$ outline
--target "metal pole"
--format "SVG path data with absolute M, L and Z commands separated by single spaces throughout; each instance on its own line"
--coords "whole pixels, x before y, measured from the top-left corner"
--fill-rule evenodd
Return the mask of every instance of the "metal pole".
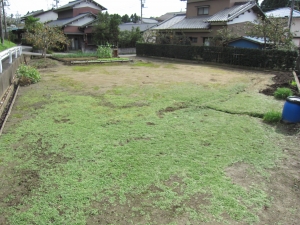
M 5 7 L 1 4 L 3 2 L 0 2 L 0 30 L 1 34 L 0 33 L 1 37 L 1 42 L 2 46 L 4 42 L 3 34 L 2 19 L 2 8 L 1 7 Z
M 141 0 L 141 25 L 143 23 L 142 18 L 142 12 L 143 6 L 143 2 L 142 1 L 144 0 Z
M 289 21 L 288 25 L 289 31 L 291 30 L 291 26 L 292 22 L 293 12 L 294 8 L 295 0 L 292 0 L 291 8 L 290 13 Z

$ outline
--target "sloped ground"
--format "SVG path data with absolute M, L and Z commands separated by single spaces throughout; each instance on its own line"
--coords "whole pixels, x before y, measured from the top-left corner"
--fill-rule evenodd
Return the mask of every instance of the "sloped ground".
M 247 116 L 256 113 L 262 114 L 272 109 L 280 111 L 284 103 L 258 92 L 273 82 L 274 74 L 214 67 L 136 59 L 136 63 L 78 67 L 66 67 L 58 63 L 55 67 L 41 69 L 43 78 L 40 83 L 21 88 L 17 101 L 0 141 L 0 224 L 297 224 L 299 220 L 299 179 L 299 126 L 282 124 L 271 125 L 263 123 L 259 118 Z

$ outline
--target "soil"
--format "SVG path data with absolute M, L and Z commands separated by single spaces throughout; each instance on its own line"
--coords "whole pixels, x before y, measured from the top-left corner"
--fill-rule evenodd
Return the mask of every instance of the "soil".
M 133 59 L 137 61 L 160 63 L 160 70 L 154 70 L 145 72 L 145 68 L 125 65 L 105 67 L 101 73 L 93 71 L 79 72 L 61 63 L 52 68 L 41 70 L 44 80 L 49 81 L 55 77 L 62 76 L 74 80 L 79 83 L 83 83 L 94 92 L 103 93 L 119 85 L 150 85 L 154 84 L 167 85 L 171 83 L 185 81 L 193 82 L 200 85 L 222 85 L 232 81 L 243 79 L 250 80 L 252 84 L 251 88 L 256 91 L 271 96 L 277 87 L 290 87 L 290 82 L 294 79 L 291 72 L 269 72 L 271 73 L 244 70 L 213 66 L 214 67 L 202 66 L 199 72 L 199 65 L 183 63 L 171 63 L 158 60 L 138 58 Z M 270 128 L 284 135 L 284 140 L 294 144 L 287 148 L 278 139 L 276 144 L 282 147 L 285 157 L 278 161 L 276 167 L 269 171 L 270 177 L 267 178 L 255 173 L 251 173 L 251 165 L 243 163 L 237 163 L 226 169 L 225 173 L 233 182 L 247 189 L 253 184 L 264 184 L 260 186 L 270 197 L 273 203 L 269 206 L 264 206 L 259 215 L 259 225 L 268 224 L 286 224 L 293 225 L 300 224 L 300 153 L 299 149 L 300 137 L 300 124 L 286 124 L 280 123 Z M 23 196 L 30 196 L 32 189 L 38 188 L 40 184 L 38 171 L 18 171 L 14 164 L 4 168 L 0 166 L 0 207 L 18 206 Z M 106 198 L 101 202 L 93 202 L 92 206 L 97 209 L 102 210 L 100 215 L 90 216 L 87 220 L 87 224 L 129 224 L 124 218 L 132 212 L 128 209 L 133 206 L 138 208 L 146 204 L 144 196 L 136 195 L 127 195 L 132 205 L 112 205 Z M 176 221 L 177 224 L 188 224 L 189 215 L 182 214 L 180 218 L 174 218 L 174 213 L 179 206 L 175 205 L 171 211 L 145 208 L 151 212 L 151 219 L 158 221 L 162 224 L 168 224 Z M 199 204 L 209 204 L 208 197 L 203 194 L 194 196 L 183 203 L 198 211 Z M 175 107 L 169 107 L 159 112 L 159 116 L 163 117 L 164 113 L 170 112 L 186 107 L 183 103 Z M 131 222 L 135 224 L 145 224 L 149 222 L 141 215 L 137 213 Z M 44 88 L 39 83 L 21 88 L 20 94 L 35 88 Z M 178 177 L 173 177 L 165 182 L 171 187 L 174 182 L 185 185 Z M 40 160 L 67 160 L 60 157 L 52 157 L 40 155 Z M 154 186 L 145 191 L 159 194 L 160 190 Z M 0 224 L 8 224 L 7 219 L 0 214 Z M 231 221 L 228 215 L 222 215 L 232 224 L 245 224 L 240 222 Z M 218 221 L 218 223 L 192 223 L 195 224 L 226 224 Z M 147 125 L 154 127 L 154 123 L 145 121 Z M 12 122 L 5 126 L 15 126 Z M 12 199 L 6 198 L 9 196 L 16 196 Z M 107 206 L 104 210 L 103 205 Z
M 290 88 L 293 92 L 295 97 L 296 96 L 300 96 L 299 93 L 297 86 L 295 86 L 291 85 L 291 82 L 294 81 L 294 77 L 292 73 L 293 72 L 274 72 L 275 76 L 271 79 L 276 83 L 268 85 L 268 87 L 267 88 L 260 91 L 260 93 L 271 96 L 274 96 L 274 92 L 275 92 L 277 88 Z

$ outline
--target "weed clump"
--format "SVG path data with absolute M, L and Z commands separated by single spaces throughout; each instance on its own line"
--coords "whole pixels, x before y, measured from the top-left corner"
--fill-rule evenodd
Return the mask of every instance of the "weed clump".
M 263 121 L 270 123 L 277 123 L 281 121 L 282 116 L 280 112 L 274 111 L 270 111 L 266 113 L 263 117 Z
M 274 97 L 277 99 L 286 99 L 288 97 L 293 95 L 293 93 L 291 89 L 287 88 L 277 88 L 277 89 L 274 93 Z
M 19 79 L 19 84 L 22 86 L 29 85 L 35 83 L 37 83 L 41 78 L 39 73 L 36 68 L 30 66 L 24 65 L 26 64 L 21 64 L 17 70 L 17 76 Z

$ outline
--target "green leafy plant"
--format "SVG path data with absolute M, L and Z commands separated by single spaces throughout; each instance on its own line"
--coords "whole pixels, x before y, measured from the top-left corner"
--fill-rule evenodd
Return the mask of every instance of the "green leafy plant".
M 112 46 L 107 43 L 106 45 L 102 45 L 98 46 L 97 52 L 97 56 L 100 58 L 112 58 L 112 52 L 111 48 Z
M 28 85 L 35 83 L 37 83 L 41 78 L 39 73 L 36 68 L 30 66 L 24 65 L 26 64 L 21 64 L 17 70 L 17 77 L 19 78 L 19 82 L 21 86 Z
M 263 121 L 270 123 L 276 123 L 280 121 L 282 116 L 281 117 L 281 113 L 276 111 L 270 111 L 266 113 L 263 118 Z
M 296 87 L 297 85 L 296 80 L 295 82 L 294 80 L 290 82 L 291 86 Z
M 293 95 L 293 93 L 291 89 L 287 88 L 277 88 L 277 89 L 274 93 L 274 97 L 278 99 L 286 99 L 288 97 Z

